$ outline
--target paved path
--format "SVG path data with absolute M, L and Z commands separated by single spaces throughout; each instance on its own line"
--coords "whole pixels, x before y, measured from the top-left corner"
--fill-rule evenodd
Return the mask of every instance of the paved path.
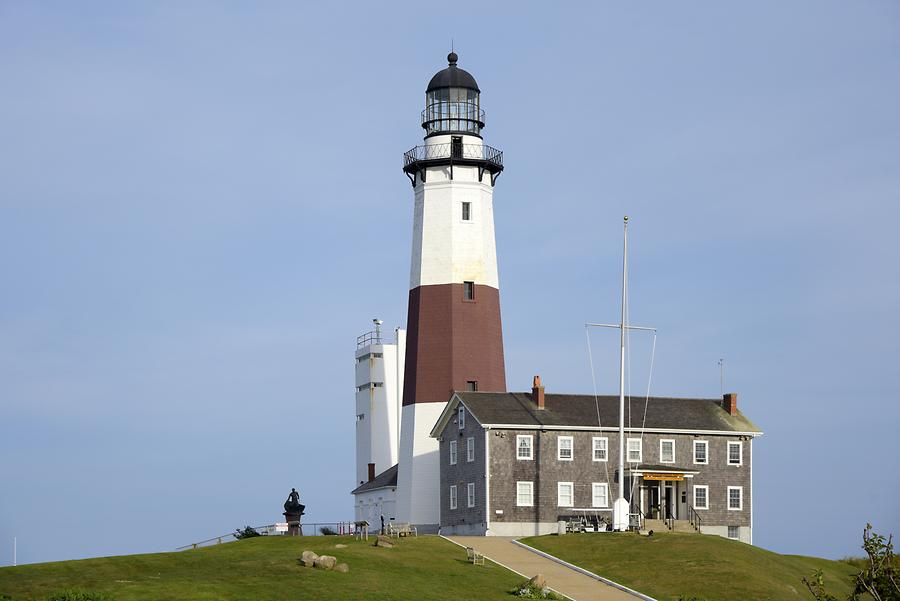
M 529 578 L 539 573 L 544 575 L 551 588 L 577 601 L 636 601 L 636 597 L 536 554 L 512 543 L 513 538 L 488 536 L 450 536 L 449 539 L 461 545 L 474 548 L 491 560 Z

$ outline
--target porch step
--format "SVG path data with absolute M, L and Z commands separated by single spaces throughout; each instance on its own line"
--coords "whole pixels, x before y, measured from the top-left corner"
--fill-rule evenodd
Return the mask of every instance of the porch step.
M 644 519 L 644 530 L 652 530 L 656 532 L 661 532 L 668 531 L 668 527 L 665 521 L 658 519 Z
M 674 525 L 673 532 L 693 533 L 697 532 L 693 525 L 692 526 L 688 520 L 674 520 Z

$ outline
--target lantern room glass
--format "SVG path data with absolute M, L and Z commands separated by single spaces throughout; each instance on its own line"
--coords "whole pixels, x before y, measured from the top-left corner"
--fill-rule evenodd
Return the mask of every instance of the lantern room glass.
M 432 90 L 426 94 L 426 108 L 423 114 L 423 126 L 426 130 L 426 135 L 445 132 L 461 132 L 479 135 L 483 125 L 483 113 L 480 109 L 480 95 L 476 90 L 465 88 L 451 87 Z

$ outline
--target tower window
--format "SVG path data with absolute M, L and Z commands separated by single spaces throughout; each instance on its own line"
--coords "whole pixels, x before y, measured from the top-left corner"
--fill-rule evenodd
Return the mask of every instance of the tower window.
M 462 202 L 462 221 L 471 221 L 471 202 Z
M 464 286 L 464 300 L 471 301 L 475 300 L 475 286 L 474 282 L 468 281 L 463 282 Z
M 477 381 L 467 381 L 467 391 L 476 391 L 478 390 Z

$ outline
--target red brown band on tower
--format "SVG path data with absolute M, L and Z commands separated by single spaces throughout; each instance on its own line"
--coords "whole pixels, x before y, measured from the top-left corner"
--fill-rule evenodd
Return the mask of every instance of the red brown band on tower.
M 474 300 L 467 300 L 464 283 L 419 286 L 409 291 L 407 342 L 403 402 L 404 406 L 417 403 L 446 402 L 454 391 L 470 390 L 473 385 L 480 391 L 506 391 L 499 295 L 499 290 L 490 286 L 474 285 Z

